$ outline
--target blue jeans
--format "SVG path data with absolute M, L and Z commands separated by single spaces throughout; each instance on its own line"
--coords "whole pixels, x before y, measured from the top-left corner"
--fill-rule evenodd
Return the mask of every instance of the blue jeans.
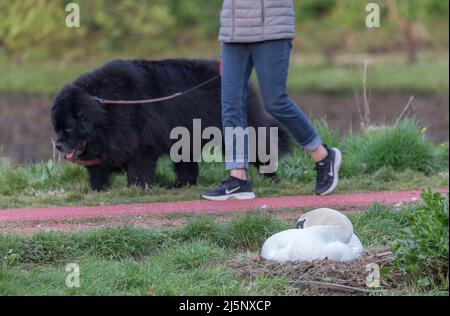
M 267 111 L 287 128 L 299 144 L 307 151 L 312 152 L 322 145 L 322 141 L 304 113 L 299 108 L 289 97 L 286 91 L 292 41 L 288 39 L 255 43 L 222 43 L 222 114 L 223 128 L 247 128 L 247 100 L 249 81 L 254 67 L 256 70 L 260 89 Z M 229 137 L 225 137 L 225 146 L 227 151 L 234 154 L 232 159 L 227 159 L 226 166 L 227 170 L 236 169 L 248 169 L 249 165 L 248 158 L 248 140 L 241 141 L 244 146 L 242 157 L 236 157 L 236 137 Z

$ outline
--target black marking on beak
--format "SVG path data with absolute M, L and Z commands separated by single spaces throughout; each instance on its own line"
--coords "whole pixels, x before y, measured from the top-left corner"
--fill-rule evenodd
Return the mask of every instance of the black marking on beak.
M 299 220 L 296 225 L 296 228 L 299 229 L 304 229 L 304 226 L 306 222 L 306 219 L 302 219 L 304 220 Z

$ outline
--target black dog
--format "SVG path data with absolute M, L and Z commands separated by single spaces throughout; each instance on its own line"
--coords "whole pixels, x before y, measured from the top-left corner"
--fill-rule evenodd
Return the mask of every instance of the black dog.
M 221 128 L 220 82 L 219 78 L 183 96 L 157 103 L 138 105 L 112 105 L 104 104 L 94 97 L 112 100 L 135 100 L 155 98 L 167 96 L 179 91 L 185 91 L 214 77 L 219 73 L 217 61 L 193 60 L 167 60 L 158 62 L 146 61 L 114 61 L 97 70 L 83 75 L 71 84 L 64 86 L 55 99 L 52 111 L 52 121 L 57 137 L 57 149 L 64 154 L 67 159 L 85 165 L 89 173 L 91 186 L 95 190 L 105 190 L 111 173 L 126 170 L 128 177 L 128 185 L 138 185 L 144 187 L 154 183 L 156 165 L 159 158 L 164 154 L 168 154 L 175 141 L 170 139 L 170 133 L 173 128 L 181 126 L 188 128 L 192 136 L 193 119 L 202 119 L 202 127 L 213 126 Z M 279 150 L 281 154 L 289 150 L 289 136 L 276 120 L 267 114 L 258 96 L 252 88 L 249 94 L 248 106 L 249 126 L 258 127 L 279 127 Z M 177 187 L 196 184 L 198 173 L 198 162 L 187 163 L 182 162 L 173 164 L 177 175 Z M 263 163 L 255 162 L 257 167 Z

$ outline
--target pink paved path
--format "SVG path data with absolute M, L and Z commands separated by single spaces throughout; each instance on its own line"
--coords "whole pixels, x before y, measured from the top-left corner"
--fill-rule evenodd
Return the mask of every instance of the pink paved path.
M 415 202 L 420 198 L 421 192 L 415 191 L 411 192 L 389 192 L 362 194 L 342 195 L 333 195 L 324 197 L 310 196 L 266 198 L 261 198 L 250 201 L 235 201 L 221 202 L 197 201 L 123 205 L 80 207 L 49 208 L 27 209 L 16 209 L 0 211 L 0 222 L 56 221 L 61 220 L 127 216 L 151 214 L 223 213 L 237 211 L 244 211 L 262 209 L 289 209 L 303 207 L 328 207 L 361 206 L 369 205 L 375 203 L 391 204 Z M 444 194 L 448 193 L 447 189 L 435 190 Z

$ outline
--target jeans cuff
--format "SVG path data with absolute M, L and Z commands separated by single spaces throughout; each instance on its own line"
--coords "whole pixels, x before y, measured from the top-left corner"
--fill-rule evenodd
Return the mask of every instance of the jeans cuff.
M 318 149 L 319 146 L 323 145 L 322 139 L 317 135 L 311 141 L 305 145 L 303 145 L 304 149 L 308 152 L 313 152 Z

